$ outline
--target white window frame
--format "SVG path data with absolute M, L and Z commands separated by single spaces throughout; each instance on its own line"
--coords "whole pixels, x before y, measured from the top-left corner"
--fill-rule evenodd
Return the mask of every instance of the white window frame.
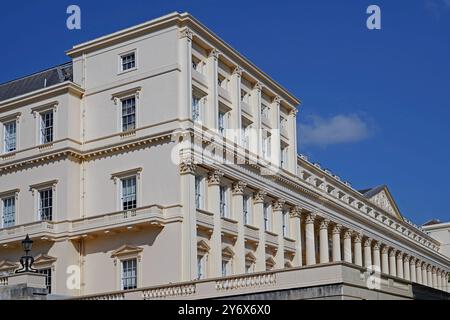
M 220 216 L 225 218 L 229 218 L 229 210 L 228 187 L 223 185 L 222 184 L 219 188 L 219 206 Z
M 204 209 L 205 205 L 205 191 L 204 182 L 205 180 L 203 176 L 197 175 L 195 177 L 195 187 L 194 185 L 195 191 L 195 201 L 196 209 Z
M 250 225 L 253 223 L 251 205 L 251 199 L 249 195 L 245 194 L 243 196 L 243 220 L 245 225 Z
M 271 231 L 272 229 L 272 219 L 271 215 L 272 215 L 271 209 L 271 205 L 267 202 L 264 202 L 263 207 L 263 213 L 264 227 L 264 231 Z
M 57 113 L 57 109 L 59 102 L 56 101 L 40 106 L 31 109 L 34 117 L 36 121 L 36 145 L 50 145 L 54 143 L 58 138 L 57 134 L 58 124 Z M 52 114 L 52 141 L 44 142 L 42 132 L 42 115 L 51 112 Z
M 0 118 L 1 129 L 1 137 L 0 148 L 2 154 L 12 153 L 16 152 L 19 148 L 19 140 L 20 142 L 19 135 L 19 121 L 21 114 L 20 112 L 16 112 L 16 113 L 8 115 L 4 117 Z M 11 151 L 6 151 L 6 125 L 11 123 L 15 121 L 15 149 Z
M 221 110 L 219 110 L 218 115 L 218 129 L 219 133 L 223 136 L 225 136 L 226 131 L 227 127 L 227 113 Z
M 0 228 L 5 228 L 12 227 L 18 224 L 18 219 L 17 221 L 18 213 L 18 201 L 19 189 L 14 189 L 16 190 L 10 190 L 5 192 L 1 192 L 0 195 Z M 5 226 L 4 220 L 5 206 L 5 201 L 12 198 L 13 200 L 14 198 L 14 224 Z
M 286 210 L 283 210 L 282 213 L 282 229 L 283 237 L 288 238 L 290 237 L 289 223 L 288 214 Z
M 280 166 L 282 169 L 286 169 L 288 165 L 288 146 L 282 146 L 280 152 Z
M 131 96 L 124 97 L 120 99 L 120 131 L 123 133 L 134 131 L 137 129 L 137 100 L 136 95 L 129 95 Z M 124 109 L 124 103 L 129 100 L 134 100 L 134 128 L 130 129 L 124 130 L 124 124 L 123 120 L 124 116 L 123 107 Z M 130 117 L 131 114 L 126 115 Z
M 140 86 L 112 94 L 111 99 L 116 107 L 116 116 L 117 122 L 116 126 L 117 126 L 116 132 L 120 133 L 121 136 L 127 136 L 127 134 L 134 133 L 139 129 L 140 110 L 141 90 L 142 90 Z M 121 102 L 134 97 L 135 101 L 135 127 L 133 130 L 123 131 L 122 110 L 122 103 Z
M 123 211 L 136 210 L 137 208 L 137 179 L 138 179 L 136 175 L 130 175 L 132 176 L 124 177 L 120 178 L 121 187 L 120 185 L 121 192 L 120 196 L 121 202 L 121 210 Z M 125 204 L 124 197 L 125 197 L 124 192 L 124 185 L 125 181 L 134 181 L 134 208 L 132 204 L 131 203 L 131 207 L 127 208 L 125 208 Z M 132 197 L 132 194 L 129 194 L 128 197 Z
M 111 174 L 111 178 L 116 186 L 116 211 L 134 211 L 138 209 L 142 206 L 142 176 L 141 178 L 143 168 L 141 167 L 137 168 Z M 124 209 L 122 200 L 123 196 L 122 189 L 122 181 L 126 179 L 133 178 L 133 176 L 136 180 L 136 208 L 130 209 Z
M 121 259 L 120 262 L 120 276 L 121 276 L 120 280 L 120 284 L 121 290 L 128 290 L 137 289 L 138 287 L 138 261 L 137 257 L 131 257 L 133 258 L 125 259 Z M 130 263 L 134 264 L 134 273 L 134 277 L 127 277 L 124 273 L 124 264 L 126 263 Z M 125 288 L 124 282 L 125 278 L 130 279 L 134 279 L 134 285 L 133 287 Z
M 36 221 L 58 221 L 57 212 L 57 187 L 58 179 L 50 181 L 29 186 L 34 198 L 34 207 L 35 217 Z M 51 206 L 52 210 L 52 216 L 50 220 L 42 220 L 41 217 L 40 206 L 41 198 L 41 192 L 51 189 L 52 193 L 52 201 Z
M 138 69 L 138 51 L 137 49 L 133 49 L 120 53 L 118 56 L 118 75 L 134 71 Z M 125 56 L 132 55 L 130 54 L 134 54 L 134 62 L 135 66 L 124 70 L 123 67 L 123 59 Z
M 206 266 L 206 258 L 207 260 L 206 254 L 197 253 L 197 269 L 198 279 L 204 279 L 207 277 Z
M 116 290 L 123 290 L 122 283 L 122 271 L 123 261 L 134 259 L 136 259 L 136 288 L 142 287 L 142 260 L 143 248 L 132 246 L 124 245 L 112 253 L 111 257 L 113 258 L 113 262 L 115 267 L 116 277 Z
M 49 291 L 46 293 L 51 294 L 53 290 L 53 283 L 54 279 L 53 268 L 52 266 L 47 266 L 49 267 L 42 267 L 37 269 L 38 271 L 38 273 L 46 275 L 45 276 L 45 283 L 46 289 Z M 49 272 L 50 274 L 49 276 L 46 272 Z M 47 282 L 49 282 L 48 278 L 50 278 L 50 283 Z

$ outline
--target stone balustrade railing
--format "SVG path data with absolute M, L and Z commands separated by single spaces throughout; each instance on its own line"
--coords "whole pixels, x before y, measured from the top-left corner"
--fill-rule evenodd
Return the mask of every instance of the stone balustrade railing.
M 192 295 L 196 293 L 196 284 L 188 284 L 190 285 L 185 285 L 173 286 L 143 290 L 142 293 L 142 297 L 144 300 L 157 299 L 162 299 L 166 298 L 175 297 L 187 296 Z
M 217 290 L 230 290 L 246 288 L 250 287 L 267 286 L 276 284 L 276 273 L 268 273 L 266 274 L 262 274 L 242 276 L 238 277 L 225 279 L 221 280 L 217 280 L 215 286 Z
M 124 300 L 125 298 L 125 297 L 124 293 L 112 293 L 110 294 L 106 294 L 102 295 L 92 296 L 81 298 L 79 299 L 82 300 Z
M 8 278 L 7 276 L 3 276 L 1 277 L 0 278 L 0 286 L 7 286 L 8 284 Z

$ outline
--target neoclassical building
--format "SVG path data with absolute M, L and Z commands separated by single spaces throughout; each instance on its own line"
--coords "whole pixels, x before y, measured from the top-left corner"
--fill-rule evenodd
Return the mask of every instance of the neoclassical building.
M 66 52 L 71 62 L 0 85 L 0 196 L 1 200 L 0 249 L 0 285 L 7 285 L 8 275 L 17 269 L 22 250 L 19 242 L 28 234 L 34 242 L 35 268 L 46 275 L 48 290 L 56 297 L 80 297 L 88 299 L 126 299 L 227 297 L 305 288 L 328 288 L 329 297 L 350 298 L 414 298 L 415 287 L 438 294 L 448 290 L 450 259 L 441 253 L 441 244 L 404 218 L 385 185 L 359 191 L 328 170 L 298 154 L 296 121 L 300 101 L 188 13 L 174 13 L 77 45 Z M 371 289 L 369 281 L 379 284 Z M 298 298 L 309 298 L 300 292 Z

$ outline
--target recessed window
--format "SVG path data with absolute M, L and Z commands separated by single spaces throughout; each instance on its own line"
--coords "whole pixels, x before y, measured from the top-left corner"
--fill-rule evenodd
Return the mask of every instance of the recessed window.
M 130 259 L 121 261 L 122 268 L 121 277 L 121 289 L 124 290 L 134 289 L 137 288 L 137 260 L 135 257 L 134 259 Z
M 125 132 L 136 129 L 136 99 L 135 97 L 132 97 L 121 100 L 122 106 L 122 114 L 121 118 L 122 124 L 122 132 Z
M 193 95 L 192 100 L 192 118 L 194 122 L 200 123 L 201 121 L 201 99 L 198 97 Z
M 225 259 L 223 259 L 222 262 L 222 276 L 224 277 L 230 274 L 230 261 Z
M 282 227 L 283 237 L 288 237 L 288 222 L 287 215 L 286 211 L 283 210 L 282 215 Z
M 16 121 L 11 121 L 4 124 L 4 152 L 11 152 L 16 150 Z
M 267 119 L 268 119 L 269 115 L 269 110 L 270 110 L 268 106 L 264 104 L 262 104 L 261 107 L 261 114 L 262 118 Z
M 132 53 L 128 53 L 121 56 L 121 71 L 125 71 L 136 68 L 136 57 L 135 52 L 130 52 Z
M 223 217 L 227 217 L 228 215 L 228 214 L 227 195 L 225 186 L 220 186 L 219 195 L 220 193 L 220 216 Z
M 282 147 L 280 151 L 280 167 L 284 169 L 287 167 L 287 151 L 288 151 L 287 147 Z
M 52 142 L 53 140 L 54 117 L 53 110 L 51 110 L 40 113 L 40 143 L 43 144 Z
M 45 283 L 48 294 L 51 294 L 52 280 L 52 272 L 51 268 L 44 268 L 46 269 L 42 269 L 38 270 L 38 272 L 45 275 Z
M 203 205 L 203 180 L 201 176 L 195 176 L 195 200 L 196 208 L 198 209 L 202 209 Z
M 137 203 L 136 198 L 137 200 L 136 191 L 136 177 L 128 177 L 130 178 L 125 178 L 121 180 L 122 186 L 122 195 L 121 200 L 122 206 L 122 210 L 129 210 L 134 209 L 137 207 Z
M 15 210 L 16 212 L 15 198 L 14 196 L 2 199 L 2 228 L 6 228 L 9 227 L 14 226 L 15 222 Z
M 52 188 L 48 188 L 48 189 L 41 190 L 39 191 L 38 208 L 38 215 L 41 221 L 50 221 L 52 220 L 53 210 L 53 192 Z
M 244 195 L 243 198 L 243 216 L 244 224 L 248 225 L 249 223 L 250 225 L 250 212 L 249 197 L 248 195 Z
M 219 110 L 218 119 L 218 125 L 219 133 L 222 135 L 224 135 L 225 131 L 225 113 L 220 111 Z
M 205 256 L 203 255 L 198 255 L 197 258 L 197 263 L 198 279 L 204 279 L 206 275 L 205 260 Z
M 263 208 L 263 213 L 264 225 L 264 229 L 265 231 L 269 231 L 271 228 L 271 222 L 269 209 L 269 205 L 268 203 L 264 203 Z

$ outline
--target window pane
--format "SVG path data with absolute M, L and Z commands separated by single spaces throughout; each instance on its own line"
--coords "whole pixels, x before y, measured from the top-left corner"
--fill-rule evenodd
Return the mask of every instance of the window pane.
M 134 68 L 136 66 L 135 61 L 135 53 L 131 53 L 121 57 L 122 61 L 122 71 L 123 71 Z
M 52 189 L 47 189 L 39 191 L 39 209 L 38 207 L 39 212 L 39 216 L 41 220 L 46 221 L 51 221 L 52 219 Z
M 45 275 L 46 276 L 45 280 L 45 284 L 49 294 L 51 293 L 51 288 L 52 276 L 52 272 L 51 268 L 47 268 L 45 269 L 40 269 L 38 272 Z
M 137 207 L 136 202 L 136 177 L 130 177 L 132 178 L 122 179 L 122 210 L 127 210 L 134 209 Z
M 126 260 L 122 261 L 122 278 L 121 276 L 122 288 L 124 290 L 133 289 L 137 287 L 137 260 L 135 259 L 128 259 L 130 260 Z
M 134 97 L 122 100 L 122 131 L 125 132 L 130 130 L 134 130 L 136 126 L 136 112 L 135 108 L 136 106 L 136 102 L 135 97 Z
M 11 152 L 16 150 L 16 121 L 11 121 L 13 122 L 9 122 L 4 125 L 4 152 Z
M 13 197 L 9 197 L 11 198 L 7 198 L 3 199 L 3 214 L 2 223 L 4 228 L 10 227 L 14 225 L 15 223 L 15 198 Z
M 53 111 L 49 111 L 47 112 L 41 113 L 41 122 L 40 127 L 41 133 L 41 139 L 40 139 L 42 144 L 52 142 L 53 140 Z

